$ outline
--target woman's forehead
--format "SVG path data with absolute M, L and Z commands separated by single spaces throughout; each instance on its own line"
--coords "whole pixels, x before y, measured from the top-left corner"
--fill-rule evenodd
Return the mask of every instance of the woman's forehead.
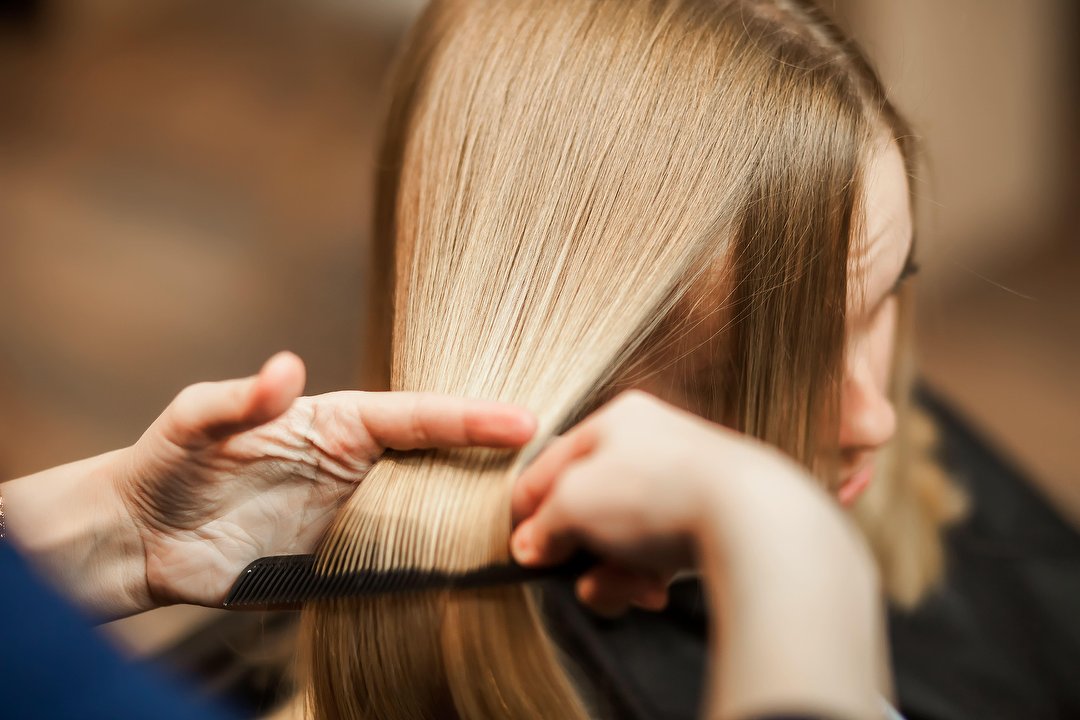
M 913 239 L 909 189 L 905 163 L 898 145 L 894 140 L 878 145 L 868 164 L 864 226 L 865 233 L 862 239 L 852 245 L 850 262 L 853 279 L 852 288 L 857 292 L 851 299 L 855 307 L 864 302 L 871 303 L 889 291 L 902 270 L 910 252 Z

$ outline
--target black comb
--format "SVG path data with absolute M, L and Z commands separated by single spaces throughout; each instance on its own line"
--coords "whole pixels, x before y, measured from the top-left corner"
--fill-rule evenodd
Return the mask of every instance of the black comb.
M 524 567 L 513 562 L 456 573 L 414 570 L 357 571 L 326 575 L 321 574 L 315 569 L 316 559 L 314 554 L 271 556 L 260 558 L 250 563 L 238 577 L 223 604 L 223 608 L 235 610 L 297 610 L 306 602 L 333 598 L 431 590 L 453 590 L 529 582 L 552 577 L 577 577 L 595 565 L 597 558 L 586 552 L 580 552 L 565 563 L 541 568 Z

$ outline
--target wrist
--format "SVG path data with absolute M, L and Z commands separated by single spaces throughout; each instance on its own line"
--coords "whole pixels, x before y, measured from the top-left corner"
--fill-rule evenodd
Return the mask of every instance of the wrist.
M 112 452 L 108 467 L 100 470 L 99 491 L 103 509 L 110 521 L 115 537 L 101 557 L 112 563 L 109 573 L 115 583 L 114 601 L 116 605 L 113 618 L 124 617 L 149 610 L 158 606 L 147 580 L 147 562 L 143 528 L 127 500 L 124 489 L 125 483 L 131 481 L 133 448 L 129 447 Z
M 718 525 L 723 522 L 722 516 L 732 504 L 728 482 L 731 465 L 730 450 L 715 427 L 695 417 L 682 436 L 684 447 L 672 455 L 682 462 L 672 470 L 685 481 L 684 486 L 689 489 L 682 505 L 682 525 L 679 529 L 696 554 L 700 554 L 703 545 L 713 543 L 713 536 Z
M 882 687 L 883 617 L 872 560 L 849 522 L 800 467 L 769 448 L 748 444 L 735 449 L 727 437 L 718 438 L 727 446 L 713 454 L 714 471 L 702 507 L 710 519 L 701 523 L 695 537 L 698 561 L 714 615 L 712 653 L 720 659 L 711 690 L 711 712 L 717 717 L 742 717 L 797 708 L 837 717 L 869 717 L 876 713 Z
M 126 450 L 119 450 L 45 471 L 5 483 L 3 487 L 8 535 L 18 546 L 58 587 L 60 591 L 98 619 L 107 620 L 137 613 L 152 607 L 145 576 L 145 557 L 141 535 L 117 489 L 116 478 L 126 471 Z

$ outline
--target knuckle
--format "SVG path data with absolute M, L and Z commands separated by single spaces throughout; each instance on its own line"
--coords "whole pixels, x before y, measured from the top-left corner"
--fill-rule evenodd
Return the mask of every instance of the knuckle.
M 430 443 L 430 434 L 422 412 L 423 404 L 423 400 L 422 396 L 415 396 L 411 398 L 407 408 L 411 433 L 413 437 L 412 444 L 418 447 L 423 447 Z
M 624 404 L 632 407 L 639 406 L 649 405 L 655 400 L 654 396 L 643 390 L 635 388 L 623 391 L 616 400 L 620 400 Z
M 623 417 L 638 417 L 653 412 L 660 407 L 661 403 L 656 397 L 643 390 L 637 389 L 630 389 L 619 394 L 611 404 L 613 414 Z
M 651 397 L 651 395 L 645 391 L 638 388 L 631 388 L 620 393 L 619 397 L 628 403 L 639 402 Z
M 600 428 L 596 423 L 584 423 L 573 430 L 572 434 L 568 436 L 564 436 L 569 444 L 568 449 L 572 457 L 577 458 L 587 455 L 599 442 Z

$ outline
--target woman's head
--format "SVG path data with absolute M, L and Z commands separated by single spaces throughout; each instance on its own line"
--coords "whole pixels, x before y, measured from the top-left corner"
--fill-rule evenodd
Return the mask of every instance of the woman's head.
M 440 0 L 428 9 L 410 36 L 398 73 L 383 157 L 378 237 L 392 287 L 392 341 L 388 369 L 393 388 L 477 396 L 523 404 L 539 415 L 541 443 L 622 386 L 648 384 L 699 413 L 775 444 L 816 470 L 827 485 L 858 469 L 888 433 L 878 427 L 889 367 L 892 301 L 871 310 L 904 229 L 892 228 L 903 204 L 895 172 L 906 135 L 873 74 L 850 44 L 809 3 L 777 0 Z M 400 717 L 404 695 L 416 715 L 511 716 L 575 716 L 583 714 L 520 588 L 408 600 L 341 603 L 307 612 L 314 701 L 321 714 Z M 462 569 L 508 559 L 509 481 L 526 457 L 462 450 L 391 457 L 377 464 L 335 523 L 322 555 L 326 568 L 364 567 Z
M 853 237 L 848 253 L 848 286 L 838 404 L 834 443 L 825 442 L 819 450 L 828 461 L 828 452 L 838 453 L 834 463 L 819 463 L 835 469 L 834 486 L 843 502 L 850 505 L 869 484 L 878 452 L 894 437 L 898 421 L 892 386 L 893 357 L 897 349 L 903 281 L 914 271 L 912 217 L 906 167 L 898 143 L 883 131 L 871 144 L 864 164 L 865 184 L 863 191 L 861 233 Z M 647 343 L 653 346 L 653 356 L 621 385 L 644 389 L 668 401 L 733 426 L 739 422 L 724 400 L 711 413 L 708 400 L 722 383 L 730 332 L 736 322 L 731 311 L 730 272 L 721 261 L 714 271 L 699 280 L 684 302 L 685 311 L 676 316 L 680 333 L 658 334 Z
M 854 468 L 851 459 L 879 441 L 882 399 L 870 397 L 853 360 L 866 346 L 864 302 L 892 258 L 881 243 L 908 243 L 910 221 L 905 178 L 908 135 L 862 57 L 810 3 L 791 0 L 567 0 L 484 3 L 456 0 L 434 4 L 415 32 L 402 69 L 383 165 L 386 172 L 378 236 L 397 258 L 395 353 L 396 378 L 412 386 L 408 366 L 433 377 L 420 386 L 463 392 L 491 392 L 476 364 L 463 363 L 467 377 L 451 379 L 423 353 L 415 328 L 462 343 L 446 352 L 458 361 L 470 353 L 510 375 L 508 352 L 537 353 L 505 342 L 496 358 L 485 332 L 519 343 L 558 343 L 580 329 L 562 327 L 593 292 L 633 312 L 620 293 L 639 304 L 634 329 L 613 337 L 619 348 L 590 344 L 573 373 L 591 387 L 559 384 L 566 397 L 557 403 L 540 379 L 531 386 L 538 395 L 511 398 L 539 410 L 549 432 L 623 385 L 643 386 L 693 411 L 756 435 L 814 466 L 830 484 Z M 439 297 L 401 290 L 425 281 L 416 275 L 443 277 Z M 445 317 L 431 323 L 416 300 L 442 303 Z M 580 290 L 562 292 L 569 265 L 582 276 Z M 460 323 L 458 311 L 485 322 Z M 546 311 L 531 314 L 526 303 L 542 304 Z M 881 224 L 899 225 L 879 238 Z

